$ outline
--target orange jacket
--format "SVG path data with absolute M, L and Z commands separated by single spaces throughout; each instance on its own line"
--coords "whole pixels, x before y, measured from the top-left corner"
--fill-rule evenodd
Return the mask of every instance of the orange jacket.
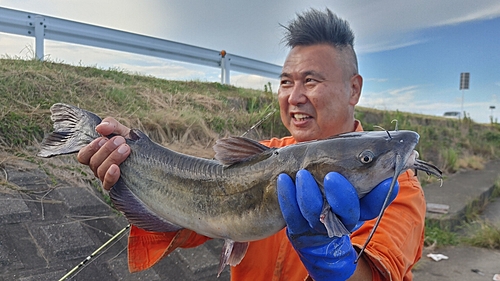
M 412 280 L 411 268 L 421 257 L 424 236 L 425 200 L 420 184 L 412 171 L 408 170 L 399 177 L 400 190 L 397 197 L 387 209 L 375 234 L 364 252 L 369 258 L 374 280 Z M 305 280 L 309 275 L 287 237 L 285 229 L 262 240 L 251 242 L 245 256 L 239 265 L 231 268 L 231 280 Z M 131 272 L 147 269 L 178 247 L 195 247 L 211 239 L 186 229 L 171 233 L 164 233 L 148 232 L 132 226 L 129 237 L 129 268 Z M 361 248 L 374 224 L 375 220 L 368 221 L 359 229 L 351 234 L 351 242 L 356 247 Z M 282 147 L 296 142 L 291 136 L 280 139 L 275 138 L 261 143 L 270 147 Z M 362 131 L 361 125 L 356 122 L 356 131 Z

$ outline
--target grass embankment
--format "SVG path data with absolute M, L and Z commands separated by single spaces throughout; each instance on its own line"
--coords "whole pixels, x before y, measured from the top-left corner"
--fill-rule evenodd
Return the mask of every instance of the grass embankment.
M 106 70 L 89 67 L 76 67 L 57 63 L 19 60 L 15 59 L 0 59 L 0 167 L 15 157 L 30 161 L 42 167 L 50 174 L 58 177 L 66 175 L 67 179 L 81 178 L 98 186 L 86 167 L 81 166 L 71 157 L 54 160 L 39 159 L 34 156 L 45 133 L 49 132 L 52 126 L 49 109 L 53 103 L 60 102 L 76 105 L 102 116 L 113 116 L 126 125 L 143 130 L 154 140 L 182 152 L 198 156 L 211 157 L 210 148 L 218 138 L 230 135 L 242 135 L 262 119 L 269 117 L 254 129 L 250 130 L 246 136 L 256 139 L 285 136 L 287 132 L 280 122 L 276 97 L 267 84 L 263 91 L 238 88 L 217 83 L 170 81 L 126 73 L 118 69 Z M 481 169 L 483 163 L 500 156 L 500 126 L 496 124 L 478 124 L 469 119 L 457 120 L 393 111 L 382 111 L 359 107 L 355 115 L 363 124 L 365 130 L 378 130 L 375 126 L 391 129 L 396 125 L 392 121 L 397 119 L 399 128 L 418 132 L 421 138 L 417 148 L 421 158 L 438 166 L 448 175 L 462 169 Z M 425 176 L 420 178 L 424 183 L 429 179 Z M 4 179 L 2 185 L 8 185 Z

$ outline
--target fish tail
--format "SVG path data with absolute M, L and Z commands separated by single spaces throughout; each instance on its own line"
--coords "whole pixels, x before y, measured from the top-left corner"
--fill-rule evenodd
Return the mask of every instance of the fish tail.
M 91 112 L 69 105 L 60 103 L 56 103 L 51 108 L 51 119 L 54 123 L 53 125 L 54 131 L 47 136 L 45 138 L 42 142 L 40 151 L 37 155 L 41 157 L 50 157 L 65 154 L 75 153 L 88 144 L 100 136 L 95 130 L 96 126 L 101 123 L 101 118 Z

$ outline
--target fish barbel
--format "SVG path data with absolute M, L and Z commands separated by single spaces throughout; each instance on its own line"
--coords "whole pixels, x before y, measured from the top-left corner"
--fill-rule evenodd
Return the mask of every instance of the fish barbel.
M 360 198 L 384 180 L 391 177 L 395 178 L 406 169 L 418 169 L 440 177 L 441 173 L 436 167 L 417 159 L 418 153 L 414 150 L 420 136 L 414 131 L 383 131 L 346 133 L 328 139 L 300 143 L 280 148 L 269 148 L 255 141 L 239 137 L 218 140 L 215 146 L 215 159 L 200 158 L 175 152 L 153 142 L 141 131 L 132 129 L 126 142 L 131 148 L 131 155 L 120 165 L 121 177 L 109 192 L 114 206 L 124 214 L 131 224 L 149 231 L 175 231 L 186 228 L 208 237 L 225 239 L 223 260 L 220 265 L 239 263 L 246 251 L 246 247 L 238 253 L 232 253 L 233 243 L 247 245 L 247 242 L 267 238 L 286 226 L 277 200 L 276 181 L 279 174 L 285 173 L 294 178 L 298 170 L 307 169 L 321 186 L 326 173 L 336 171 L 345 176 L 355 188 Z M 90 112 L 73 106 L 57 103 L 51 107 L 54 131 L 45 138 L 38 156 L 47 157 L 76 152 L 100 136 L 94 129 L 102 119 Z M 331 236 L 350 234 L 334 214 L 326 226 Z

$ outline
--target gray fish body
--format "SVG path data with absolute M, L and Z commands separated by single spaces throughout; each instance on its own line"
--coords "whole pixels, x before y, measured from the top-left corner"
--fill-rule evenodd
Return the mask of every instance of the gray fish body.
M 395 177 L 408 168 L 415 168 L 418 161 L 421 169 L 424 162 L 415 159 L 418 154 L 413 150 L 420 136 L 413 131 L 369 132 L 352 132 L 325 140 L 306 142 L 275 149 L 265 149 L 252 141 L 240 138 L 220 141 L 215 147 L 217 160 L 210 160 L 177 153 L 153 142 L 141 131 L 133 130 L 127 142 L 131 148 L 131 154 L 121 166 L 121 179 L 111 190 L 110 195 L 116 207 L 123 212 L 130 222 L 147 230 L 158 231 L 170 231 L 183 228 L 187 228 L 212 238 L 222 238 L 240 242 L 258 240 L 274 234 L 285 226 L 278 203 L 276 189 L 276 178 L 281 173 L 286 173 L 293 178 L 299 169 L 308 169 L 320 185 L 328 172 L 337 171 L 347 178 L 357 190 L 361 198 L 386 178 Z M 55 132 L 44 141 L 39 156 L 48 157 L 60 154 L 76 152 L 96 137 L 95 127 L 100 121 L 97 116 L 90 118 L 78 116 L 93 114 L 72 106 L 57 104 L 52 107 Z M 67 135 L 70 130 L 83 132 L 76 146 L 64 149 L 62 143 L 73 137 Z M 227 160 L 232 153 L 239 153 L 239 146 L 232 144 L 241 144 L 261 151 L 257 153 L 242 153 L 248 157 L 238 156 L 236 160 Z M 398 157 L 403 161 L 397 168 L 395 162 Z M 77 123 L 68 127 L 68 119 Z M 57 137 L 58 132 L 66 136 Z
M 143 134 L 138 132 L 140 139 L 136 141 L 126 140 L 131 148 L 131 154 L 125 162 L 121 164 L 121 179 L 113 189 L 127 188 L 133 193 L 156 214 L 167 221 L 180 227 L 194 230 L 198 233 L 214 238 L 227 238 L 237 241 L 249 241 L 259 239 L 275 233 L 285 226 L 278 204 L 275 189 L 276 188 L 263 179 L 273 177 L 272 170 L 268 169 L 263 165 L 255 165 L 248 167 L 237 165 L 226 167 L 217 161 L 194 157 L 177 153 L 152 142 Z M 156 226 L 146 227 L 144 229 L 155 230 Z

